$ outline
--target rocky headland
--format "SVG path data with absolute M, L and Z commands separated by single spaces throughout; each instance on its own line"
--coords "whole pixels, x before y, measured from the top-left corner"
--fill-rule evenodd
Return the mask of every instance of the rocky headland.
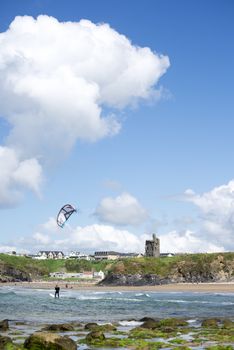
M 187 255 L 179 257 L 167 258 L 167 260 L 161 259 L 155 259 L 155 261 L 146 258 L 142 261 L 122 261 L 115 264 L 112 269 L 100 283 L 102 285 L 127 286 L 162 285 L 176 283 L 205 283 L 234 282 L 234 254 L 230 253 L 222 254 L 205 254 Z

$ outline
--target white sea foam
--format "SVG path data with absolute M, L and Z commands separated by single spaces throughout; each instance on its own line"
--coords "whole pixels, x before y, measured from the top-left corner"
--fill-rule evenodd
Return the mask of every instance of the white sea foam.
M 112 323 L 110 322 L 97 322 L 97 324 L 101 326 L 106 325 L 112 325 Z
M 190 323 L 194 323 L 198 321 L 195 319 L 191 319 L 186 322 Z
M 106 298 L 94 296 L 80 296 L 75 299 L 82 300 L 99 300 L 106 299 Z
M 139 326 L 143 324 L 143 322 L 137 321 L 119 321 L 119 325 L 126 327 L 135 327 Z
M 143 296 L 150 297 L 150 295 L 146 293 L 137 293 L 134 295 L 138 297 L 139 296 Z

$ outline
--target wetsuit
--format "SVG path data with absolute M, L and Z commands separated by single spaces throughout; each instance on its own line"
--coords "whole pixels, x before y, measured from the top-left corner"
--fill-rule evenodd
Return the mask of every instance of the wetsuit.
M 59 295 L 60 287 L 56 286 L 55 289 L 55 298 L 58 297 L 59 299 Z

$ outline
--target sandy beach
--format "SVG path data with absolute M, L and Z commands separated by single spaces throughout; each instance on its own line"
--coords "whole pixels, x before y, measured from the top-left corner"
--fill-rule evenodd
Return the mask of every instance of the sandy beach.
M 62 289 L 87 290 L 110 291 L 140 291 L 163 292 L 202 292 L 225 293 L 234 293 L 234 283 L 204 283 L 194 284 L 190 283 L 172 284 L 152 286 L 100 286 L 96 284 L 92 283 L 77 283 L 58 281 L 57 283 L 60 287 Z M 6 283 L 0 283 L 0 287 L 7 286 L 14 286 L 26 288 L 43 289 L 55 289 L 56 281 L 51 282 L 28 282 Z

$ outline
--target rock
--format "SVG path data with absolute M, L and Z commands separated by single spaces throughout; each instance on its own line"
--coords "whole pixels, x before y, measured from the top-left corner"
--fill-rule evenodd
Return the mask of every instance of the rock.
M 70 324 L 51 324 L 53 325 L 49 325 L 43 328 L 42 331 L 50 331 L 59 332 L 74 331 L 74 327 Z
M 171 333 L 175 332 L 176 328 L 167 326 L 164 326 L 166 327 L 161 328 L 164 333 Z
M 160 322 L 152 319 L 151 321 L 150 319 L 146 321 L 139 327 L 149 329 L 154 329 L 159 328 L 160 324 Z
M 98 342 L 104 341 L 105 339 L 105 334 L 104 336 L 103 332 L 99 331 L 93 331 L 89 333 L 88 333 L 86 337 L 86 341 L 88 344 L 92 344 Z
M 61 336 L 57 334 L 46 332 L 35 332 L 35 333 L 25 340 L 24 347 L 27 349 L 33 350 L 37 349 L 50 350 L 77 350 L 77 344 L 71 339 L 65 336 Z
M 91 330 L 98 327 L 98 324 L 93 322 L 91 323 L 87 323 L 84 328 L 84 329 Z
M 156 320 L 150 317 L 144 317 L 139 320 L 141 322 L 152 321 L 156 321 Z
M 155 274 L 128 274 L 114 273 L 110 273 L 98 284 L 102 285 L 106 285 L 127 286 L 137 286 L 152 285 L 156 285 L 167 284 L 171 282 L 169 278 L 162 278 Z
M 141 319 L 145 322 L 140 326 L 141 328 L 154 329 L 159 328 L 166 332 L 172 332 L 172 331 L 176 329 L 174 328 L 186 326 L 188 325 L 187 321 L 180 319 L 175 318 L 163 319 L 160 321 L 154 319 L 149 317 L 146 317 Z
M 12 345 L 12 341 L 10 337 L 6 336 L 0 336 L 0 350 L 5 350 L 8 344 L 10 345 L 11 343 Z
M 117 329 L 114 325 L 110 324 L 106 323 L 108 324 L 99 325 L 96 323 L 89 323 L 85 325 L 84 329 L 87 330 L 97 331 L 108 332 L 115 331 Z
M 214 318 L 210 319 L 207 319 L 203 320 L 201 325 L 203 326 L 201 327 L 207 327 L 207 328 L 211 327 L 212 328 L 217 328 L 218 326 L 218 324 L 220 321 L 221 320 Z
M 99 327 L 99 330 L 101 330 L 105 332 L 117 331 L 115 330 L 117 330 L 116 326 L 115 326 L 111 324 L 105 324 L 97 326 Z
M 188 322 L 183 319 L 173 318 L 167 318 L 169 319 L 164 319 L 160 321 L 160 326 L 163 327 L 183 327 L 188 325 Z
M 224 319 L 223 322 L 223 328 L 227 329 L 234 328 L 234 322 L 228 319 Z
M 6 319 L 2 321 L 0 321 L 0 331 L 7 331 L 9 328 L 9 324 L 7 319 Z

